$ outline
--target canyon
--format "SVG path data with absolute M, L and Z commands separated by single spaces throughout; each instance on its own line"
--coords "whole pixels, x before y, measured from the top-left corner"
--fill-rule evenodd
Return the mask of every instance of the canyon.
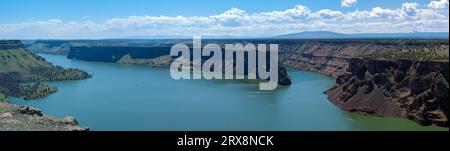
M 318 72 L 327 75 L 336 79 L 336 86 L 326 92 L 330 101 L 345 110 L 352 112 L 382 116 L 407 118 L 413 120 L 422 125 L 436 125 L 448 127 L 448 102 L 448 90 L 448 69 L 448 54 L 449 50 L 448 39 L 212 39 L 204 41 L 208 43 L 216 43 L 220 45 L 227 43 L 276 43 L 280 45 L 280 64 L 294 69 Z M 190 40 L 156 40 L 144 42 L 133 40 L 133 44 L 129 46 L 108 46 L 107 41 L 99 42 L 92 46 L 81 46 L 73 45 L 69 47 L 68 58 L 81 60 L 111 62 L 125 64 L 139 64 L 152 67 L 167 68 L 172 59 L 166 54 L 172 44 L 182 42 L 188 43 Z M 138 53 L 137 50 L 146 50 Z

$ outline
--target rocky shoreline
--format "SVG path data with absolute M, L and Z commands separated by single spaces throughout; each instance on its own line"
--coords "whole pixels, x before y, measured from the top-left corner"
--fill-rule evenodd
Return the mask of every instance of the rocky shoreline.
M 25 95 L 23 98 L 26 100 L 39 99 L 47 97 L 49 95 L 57 92 L 57 88 L 52 86 L 49 86 L 43 83 L 39 82 L 38 83 L 27 85 L 22 86 L 22 91 Z

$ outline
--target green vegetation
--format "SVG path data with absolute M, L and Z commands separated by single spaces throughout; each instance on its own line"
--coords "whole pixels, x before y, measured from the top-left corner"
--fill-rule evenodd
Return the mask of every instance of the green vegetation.
M 56 88 L 51 88 L 43 84 L 39 84 L 34 87 L 28 87 L 22 88 L 21 83 L 36 82 L 71 80 L 76 80 L 89 78 L 91 75 L 83 71 L 76 69 L 66 69 L 52 64 L 48 62 L 43 58 L 23 48 L 20 41 L 0 41 L 0 93 L 10 96 L 24 96 L 31 99 L 36 98 L 40 98 L 56 91 Z
M 449 61 L 449 50 L 448 43 L 443 45 L 431 45 L 435 43 L 431 43 L 427 45 L 421 44 L 423 45 L 405 45 L 397 46 L 395 50 L 396 51 L 392 51 L 380 53 L 376 53 L 368 55 L 362 56 L 365 58 L 385 59 L 389 60 L 406 59 L 412 60 L 435 61 Z
M 31 85 L 23 85 L 22 88 L 22 94 L 25 94 L 24 99 L 28 100 L 31 99 L 38 99 L 43 98 L 53 93 L 57 92 L 57 88 L 56 87 L 52 87 L 42 83 L 39 82 Z
M 32 53 L 22 48 L 17 49 L 3 50 L 0 51 L 0 74 L 18 73 L 20 76 L 15 77 L 25 82 L 42 81 L 72 80 L 88 78 L 89 76 L 88 74 L 80 70 L 74 69 L 64 69 L 61 67 L 55 66 L 48 62 L 43 58 Z
M 6 100 L 6 96 L 0 93 L 0 102 L 5 102 Z
M 380 53 L 372 55 L 364 56 L 367 58 L 383 59 L 390 60 L 406 59 L 413 60 L 423 60 L 444 61 L 449 61 L 449 56 L 443 55 L 432 55 L 422 52 L 406 52 L 408 53 L 400 52 L 389 52 L 387 53 Z

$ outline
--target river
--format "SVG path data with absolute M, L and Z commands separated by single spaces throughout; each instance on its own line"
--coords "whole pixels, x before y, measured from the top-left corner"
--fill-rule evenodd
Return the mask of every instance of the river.
M 97 131 L 110 130 L 148 130 L 155 131 L 174 130 L 178 131 L 191 130 L 263 130 L 280 131 L 291 130 L 295 131 L 320 130 L 332 131 L 349 130 L 447 130 L 449 129 L 432 126 L 425 127 L 408 120 L 396 118 L 365 116 L 349 113 L 341 110 L 328 101 L 326 96 L 323 92 L 334 85 L 334 80 L 326 76 L 311 72 L 288 70 L 294 84 L 288 87 L 280 87 L 274 91 L 258 91 L 258 83 L 250 81 L 196 80 L 172 80 L 168 69 L 159 69 L 140 66 L 70 60 L 63 56 L 56 55 L 38 54 L 52 63 L 64 67 L 78 68 L 93 74 L 93 78 L 84 80 L 51 82 L 47 83 L 58 87 L 58 92 L 43 99 L 28 101 L 17 98 L 8 98 L 11 102 L 35 107 L 40 109 L 47 115 L 56 117 L 73 116 L 77 118 L 81 126 L 85 126 Z

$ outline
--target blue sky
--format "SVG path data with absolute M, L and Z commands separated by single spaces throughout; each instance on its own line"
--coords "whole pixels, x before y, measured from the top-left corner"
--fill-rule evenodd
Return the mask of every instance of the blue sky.
M 359 0 L 357 4 L 353 7 L 341 7 L 341 0 L 197 0 L 193 1 L 181 0 L 1 0 L 0 5 L 0 23 L 6 23 L 33 20 L 38 20 L 53 19 L 57 18 L 61 20 L 82 20 L 88 18 L 92 20 L 103 20 L 111 18 L 143 15 L 160 16 L 158 15 L 175 16 L 181 15 L 186 16 L 201 16 L 219 14 L 233 7 L 242 9 L 250 13 L 264 12 L 289 9 L 296 5 L 304 5 L 313 11 L 323 9 L 327 9 L 347 11 L 357 10 L 358 9 L 363 10 L 370 9 L 377 6 L 394 9 L 406 2 L 412 2 L 407 0 Z M 430 0 L 416 0 L 415 2 L 426 4 Z
M 134 36 L 169 35 L 183 35 L 196 34 L 222 36 L 226 35 L 243 36 L 263 36 L 322 29 L 347 33 L 370 32 L 383 32 L 382 26 L 386 26 L 386 32 L 393 32 L 398 28 L 400 32 L 417 31 L 448 31 L 448 0 L 264 0 L 228 0 L 224 1 L 214 0 L 199 0 L 193 1 L 177 0 L 62 0 L 0 0 L 0 38 L 66 38 L 108 38 Z M 405 29 L 405 22 L 414 25 Z M 348 1 L 349 5 L 343 7 L 343 1 Z M 316 27 L 306 25 L 315 23 Z M 367 29 L 361 27 L 366 23 Z M 180 31 L 185 28 L 191 31 Z M 430 22 L 428 26 L 422 22 Z M 331 25 L 324 28 L 325 24 Z M 431 6 L 432 1 L 436 3 Z

